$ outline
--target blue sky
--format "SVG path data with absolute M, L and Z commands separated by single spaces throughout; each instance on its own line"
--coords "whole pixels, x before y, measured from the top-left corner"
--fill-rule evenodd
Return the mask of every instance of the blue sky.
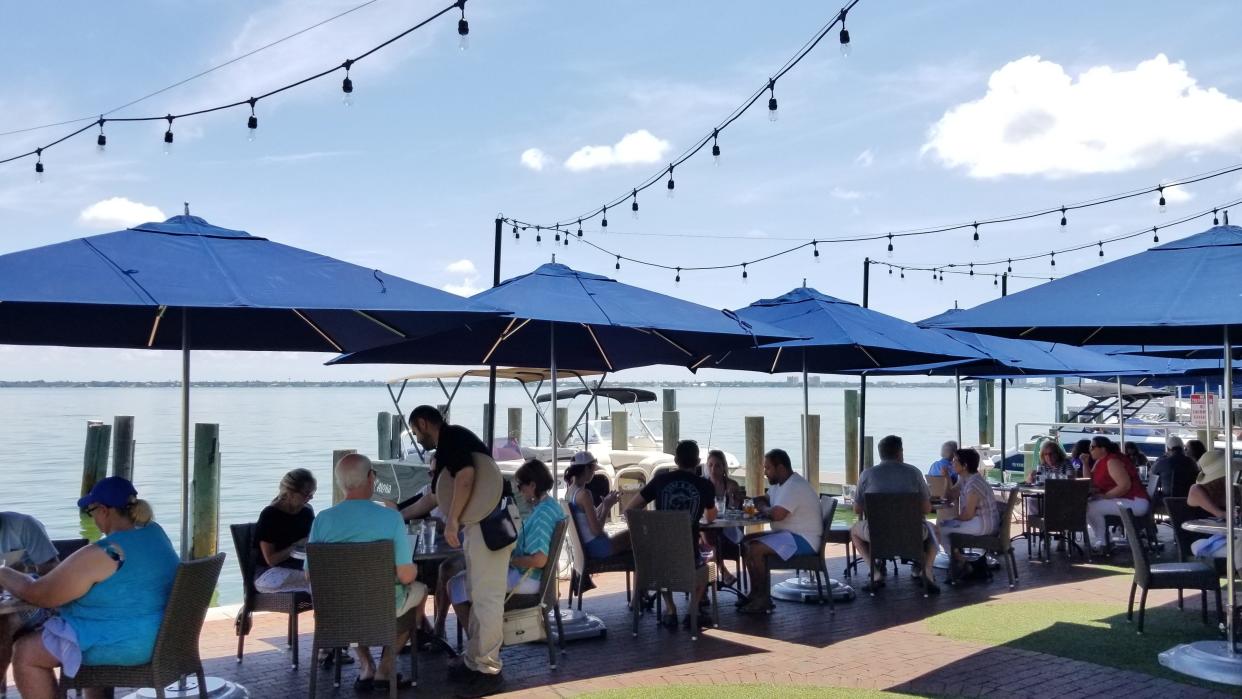
M 498 212 L 529 220 L 555 220 L 590 210 L 659 170 L 755 89 L 833 14 L 822 2 L 591 3 L 469 0 L 470 49 L 460 52 L 452 15 L 354 67 L 354 106 L 343 106 L 337 76 L 259 104 L 259 138 L 248 143 L 242 109 L 176 123 L 173 153 L 162 154 L 163 123 L 107 125 L 108 151 L 95 154 L 92 134 L 48 151 L 46 181 L 36 184 L 31 160 L 0 166 L 0 252 L 20 250 L 179 212 L 183 201 L 207 220 L 464 293 L 490 283 L 492 221 Z M 774 124 L 757 108 L 722 133 L 720 166 L 705 153 L 676 169 L 677 197 L 669 201 L 660 186 L 640 196 L 641 219 L 617 211 L 606 234 L 586 227 L 597 244 L 629 256 L 676 265 L 727 264 L 764 255 L 806 239 L 873 233 L 974 220 L 1127 190 L 1242 162 L 1242 55 L 1233 50 L 1235 3 L 1075 2 L 1018 3 L 862 1 L 849 17 L 854 55 L 842 59 L 833 38 L 776 85 L 781 117 Z M 29 3 L 7 7 L 0 51 L 8 78 L 0 103 L 0 131 L 100 113 L 359 3 L 292 0 L 269 2 L 149 0 L 107 5 L 93 2 Z M 1237 175 L 1171 192 L 1166 215 L 1145 198 L 1073 215 L 1068 233 L 1052 218 L 985 229 L 978 248 L 965 233 L 899 240 L 891 260 L 880 242 L 823 246 L 819 265 L 805 252 L 751 267 L 745 285 L 736 271 L 673 274 L 615 260 L 586 246 L 555 247 L 506 237 L 503 276 L 517 275 L 551 259 L 713 306 L 734 308 L 787 291 L 803 279 L 825 293 L 859 301 L 863 257 L 923 265 L 1008 257 L 1086 242 L 1153 225 L 1242 195 Z M 122 112 L 129 115 L 163 114 L 241 99 L 338 63 L 439 9 L 439 2 L 379 0 L 369 7 Z M 173 379 L 180 359 L 167 353 L 2 347 L 0 378 Z M 952 278 L 937 285 L 926 272 L 900 280 L 873 269 L 871 307 L 911 320 L 993 298 L 991 279 Z M 388 367 L 322 367 L 323 355 L 198 353 L 194 372 L 199 379 L 379 378 L 397 371 Z M 63 127 L 0 138 L 4 154 L 26 150 L 61 134 Z M 1092 250 L 1057 258 L 1057 275 L 1085 268 L 1101 260 Z M 1145 248 L 1149 237 L 1105 247 L 1109 259 Z M 681 369 L 632 371 L 634 377 L 687 377 Z M 1015 272 L 1049 273 L 1043 260 L 1016 266 Z M 1202 229 L 1189 225 L 1161 233 L 1162 242 Z

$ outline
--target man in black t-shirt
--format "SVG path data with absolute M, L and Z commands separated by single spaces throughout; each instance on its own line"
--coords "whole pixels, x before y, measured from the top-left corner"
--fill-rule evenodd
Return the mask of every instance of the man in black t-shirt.
M 695 473 L 699 465 L 699 446 L 692 440 L 683 440 L 676 445 L 674 459 L 677 469 L 663 472 L 651 480 L 628 504 L 627 510 L 641 510 L 649 503 L 654 503 L 657 510 L 684 510 L 690 512 L 692 527 L 692 543 L 696 565 L 699 569 L 700 579 L 690 603 L 694 605 L 699 604 L 706 586 L 706 568 L 699 552 L 699 525 L 702 518 L 711 523 L 716 517 L 715 488 L 709 480 Z M 675 624 L 676 618 L 676 608 L 671 594 L 664 593 L 664 601 L 668 608 L 665 624 L 670 617 Z M 689 624 L 687 615 L 685 625 Z

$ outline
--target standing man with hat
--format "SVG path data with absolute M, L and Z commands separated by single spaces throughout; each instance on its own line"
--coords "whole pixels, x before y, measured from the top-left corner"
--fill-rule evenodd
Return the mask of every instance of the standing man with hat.
M 502 666 L 500 650 L 503 639 L 503 612 L 508 565 L 513 544 L 494 551 L 485 542 L 479 521 L 496 509 L 500 501 L 502 479 L 486 445 L 471 431 L 461 426 L 447 424 L 437 408 L 421 404 L 410 413 L 409 424 L 417 440 L 425 449 L 435 449 L 436 471 L 433 475 L 433 492 L 445 516 L 445 540 L 451 546 L 462 546 L 465 555 L 467 587 L 473 606 L 468 625 L 468 643 L 461 664 L 450 667 L 450 677 L 470 683 L 472 696 L 492 693 L 500 687 Z

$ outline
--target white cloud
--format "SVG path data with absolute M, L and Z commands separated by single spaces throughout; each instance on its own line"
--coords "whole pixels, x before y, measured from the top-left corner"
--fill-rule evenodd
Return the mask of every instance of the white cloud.
M 80 212 L 78 219 L 79 223 L 105 228 L 122 228 L 153 221 L 163 221 L 168 217 L 157 207 L 133 201 L 123 197 L 112 197 L 92 204 Z
M 451 283 L 442 285 L 441 289 L 450 293 L 465 297 L 472 296 L 484 290 L 475 284 L 477 283 L 477 277 L 471 277 L 462 280 L 461 284 L 455 284 Z
M 644 128 L 625 135 L 616 145 L 586 146 L 573 153 L 565 162 L 565 167 L 572 171 L 582 171 L 619 165 L 647 164 L 661 161 L 671 146 L 669 142 L 655 136 Z
M 870 167 L 874 161 L 874 153 L 869 149 L 865 149 L 855 158 L 854 162 L 862 167 Z
M 839 187 L 833 187 L 829 194 L 834 198 L 842 200 L 854 200 L 861 199 L 864 195 L 860 192 Z
M 468 259 L 461 259 L 452 262 L 445 267 L 444 272 L 451 274 L 459 274 L 465 276 L 477 276 L 477 271 L 476 267 L 472 261 Z
M 1118 172 L 1151 165 L 1167 157 L 1242 146 L 1242 103 L 1215 89 L 1200 87 L 1181 62 L 1171 63 L 1162 53 L 1128 71 L 1098 65 L 1072 78 L 1060 65 L 1031 55 L 1011 62 L 991 74 L 985 96 L 952 108 L 931 128 L 923 152 L 932 152 L 945 166 L 965 168 L 971 176 L 984 178 L 1016 174 L 1056 177 L 1089 173 Z
M 534 171 L 542 171 L 549 161 L 548 156 L 541 150 L 537 148 L 529 148 L 521 153 L 521 164 Z

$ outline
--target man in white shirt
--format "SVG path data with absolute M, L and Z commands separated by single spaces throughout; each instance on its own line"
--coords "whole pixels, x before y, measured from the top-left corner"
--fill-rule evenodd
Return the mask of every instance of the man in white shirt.
M 742 613 L 767 613 L 773 606 L 770 596 L 770 573 L 767 566 L 768 556 L 776 556 L 783 560 L 788 560 L 795 555 L 814 554 L 819 551 L 823 526 L 818 496 L 808 481 L 793 471 L 788 453 L 781 449 L 773 449 L 764 456 L 764 474 L 770 485 L 767 497 L 758 499 L 762 513 L 771 518 L 773 531 L 756 535 L 743 541 L 745 556 L 744 561 L 752 581 L 750 601 L 738 609 Z

